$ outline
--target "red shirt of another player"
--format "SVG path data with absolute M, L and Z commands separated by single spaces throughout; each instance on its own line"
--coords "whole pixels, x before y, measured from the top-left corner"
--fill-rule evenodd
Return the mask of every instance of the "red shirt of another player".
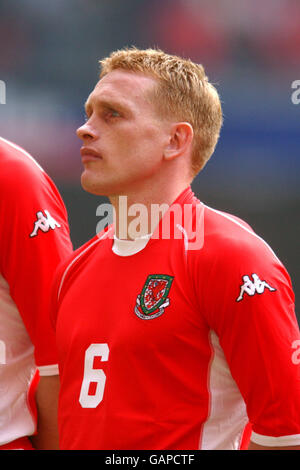
M 1 170 L 0 177 L 0 424 L 0 446 L 35 433 L 36 427 L 36 417 L 34 413 L 34 387 L 37 383 L 37 366 L 40 375 L 58 375 L 55 337 L 49 318 L 49 298 L 54 272 L 59 264 L 72 250 L 65 206 L 53 182 L 31 156 L 18 146 L 1 138 L 0 145 Z M 15 445 L 24 445 L 22 440 Z M 13 448 L 13 443 L 7 448 Z

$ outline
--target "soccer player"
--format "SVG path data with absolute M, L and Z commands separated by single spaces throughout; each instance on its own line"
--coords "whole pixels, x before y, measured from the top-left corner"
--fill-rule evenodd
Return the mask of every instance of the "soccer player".
M 61 384 L 59 414 L 60 449 L 193 449 L 300 448 L 300 370 L 298 361 L 293 359 L 300 337 L 294 310 L 294 299 L 290 278 L 281 262 L 266 243 L 242 220 L 209 207 L 195 198 L 190 186 L 193 179 L 212 155 L 219 136 L 222 120 L 222 111 L 217 91 L 209 82 L 202 66 L 158 50 L 141 50 L 131 48 L 114 52 L 101 62 L 100 79 L 85 103 L 87 119 L 77 132 L 83 144 L 81 150 L 83 164 L 82 187 L 90 193 L 108 196 L 114 210 L 114 221 L 73 254 L 58 272 L 53 291 L 53 321 L 56 327 Z
M 0 137 L 0 157 L 1 161 L 0 184 L 0 381 L 0 450 L 7 449 L 58 449 L 57 416 L 57 403 L 59 382 L 55 338 L 49 315 L 49 299 L 54 272 L 61 261 L 72 252 L 66 209 L 55 185 L 31 155 L 15 144 Z

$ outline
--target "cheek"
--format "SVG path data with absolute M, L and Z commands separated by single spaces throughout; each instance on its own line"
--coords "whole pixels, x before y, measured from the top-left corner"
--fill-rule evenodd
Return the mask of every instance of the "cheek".
M 143 157 L 143 160 L 150 157 L 154 158 L 160 156 L 162 149 L 162 142 L 161 133 L 155 127 L 151 126 L 146 126 L 143 128 L 137 128 L 132 134 L 130 139 L 127 139 L 127 143 L 130 154 L 130 149 L 135 153 L 139 153 L 140 157 Z

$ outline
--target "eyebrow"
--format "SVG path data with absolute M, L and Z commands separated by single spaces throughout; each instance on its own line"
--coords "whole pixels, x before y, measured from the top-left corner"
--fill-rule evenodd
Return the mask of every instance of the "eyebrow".
M 88 98 L 84 105 L 85 113 L 86 111 L 87 115 L 92 106 L 101 107 L 99 108 L 108 109 L 116 109 L 125 112 L 130 112 L 130 106 L 125 103 L 120 102 L 112 99 L 98 98 Z

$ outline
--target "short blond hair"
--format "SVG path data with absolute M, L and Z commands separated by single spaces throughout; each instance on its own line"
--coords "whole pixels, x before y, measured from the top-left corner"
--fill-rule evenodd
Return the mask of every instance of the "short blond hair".
M 100 79 L 105 75 L 114 70 L 119 69 L 135 72 L 139 72 L 150 75 L 158 80 L 158 85 L 154 91 L 154 99 L 159 113 L 163 117 L 189 122 L 193 126 L 194 136 L 191 163 L 191 173 L 193 177 L 202 169 L 213 153 L 219 137 L 223 119 L 221 104 L 217 90 L 208 80 L 203 66 L 177 56 L 168 54 L 158 49 L 150 49 L 142 50 L 132 47 L 112 52 L 110 56 L 99 61 L 101 66 Z

